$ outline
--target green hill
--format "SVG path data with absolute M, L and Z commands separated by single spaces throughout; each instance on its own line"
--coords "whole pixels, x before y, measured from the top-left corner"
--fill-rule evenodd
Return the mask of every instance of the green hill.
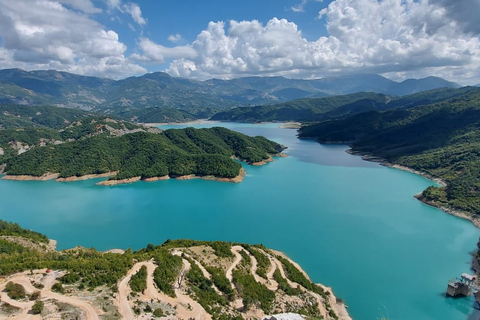
M 430 187 L 419 197 L 424 201 L 437 206 L 469 212 L 476 215 L 480 213 L 480 88 L 469 87 L 450 91 L 443 98 L 439 97 L 437 102 L 408 108 L 399 108 L 382 112 L 374 111 L 348 116 L 343 118 L 302 127 L 299 132 L 300 138 L 315 138 L 322 143 L 342 142 L 351 144 L 353 151 L 383 158 L 392 163 L 400 164 L 442 179 L 447 183 L 447 187 Z
M 232 178 L 239 175 L 241 167 L 239 163 L 230 158 L 234 157 L 249 163 L 260 162 L 279 152 L 283 149 L 280 145 L 261 137 L 251 137 L 223 128 L 218 127 L 207 129 L 199 129 L 189 128 L 176 130 L 172 129 L 160 133 L 138 132 L 123 135 L 119 137 L 112 137 L 102 134 L 61 144 L 34 148 L 29 151 L 7 159 L 5 171 L 8 175 L 23 175 L 40 176 L 47 173 L 59 173 L 61 177 L 70 177 L 119 171 L 112 179 L 126 179 L 139 176 L 143 178 L 148 178 L 164 176 L 180 176 L 193 174 L 200 176 L 210 176 Z

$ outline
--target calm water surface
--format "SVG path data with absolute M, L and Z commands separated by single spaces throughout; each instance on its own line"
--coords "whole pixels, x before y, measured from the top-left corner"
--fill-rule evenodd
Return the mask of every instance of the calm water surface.
M 95 186 L 96 180 L 71 183 L 0 181 L 0 219 L 17 222 L 25 227 L 37 230 L 58 241 L 59 250 L 78 245 L 100 249 L 125 248 L 139 249 L 150 243 L 159 244 L 169 238 L 185 238 L 260 243 L 285 252 L 304 267 L 313 280 L 333 287 L 335 294 L 345 300 L 354 319 L 366 320 L 387 317 L 391 320 L 410 319 L 454 320 L 479 319 L 473 312 L 473 301 L 469 299 L 446 299 L 444 293 L 448 280 L 470 270 L 471 253 L 475 250 L 480 232 L 468 222 L 445 214 L 414 199 L 414 195 L 433 183 L 416 175 L 371 163 L 345 153 L 346 146 L 324 146 L 311 141 L 297 140 L 295 130 L 278 128 L 277 124 L 255 125 L 228 123 L 222 125 L 250 135 L 262 135 L 288 146 L 288 156 L 262 167 L 245 166 L 247 175 L 242 183 L 235 184 L 198 180 L 179 181 L 173 180 L 108 187 Z

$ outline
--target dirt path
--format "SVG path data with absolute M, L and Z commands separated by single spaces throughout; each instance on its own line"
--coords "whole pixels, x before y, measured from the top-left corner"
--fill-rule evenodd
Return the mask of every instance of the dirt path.
M 202 272 L 202 273 L 207 279 L 211 280 L 212 278 L 211 274 L 209 273 L 201 263 L 190 255 L 182 251 L 178 251 L 176 250 L 172 252 L 173 255 L 177 255 L 180 256 L 183 254 L 190 259 L 199 267 Z M 223 295 L 223 293 L 216 287 L 214 283 L 212 283 L 212 287 L 219 295 Z
M 177 314 L 177 318 L 182 319 L 211 320 L 211 316 L 207 313 L 199 303 L 183 293 L 181 289 L 183 284 L 183 280 L 185 276 L 190 268 L 190 264 L 187 260 L 183 259 L 183 266 L 175 283 L 176 287 L 175 289 L 176 299 L 160 292 L 156 287 L 154 280 L 154 271 L 157 266 L 152 261 L 139 263 L 147 267 L 147 287 L 142 296 L 141 300 L 146 301 L 157 300 L 169 304 L 176 309 Z
M 226 272 L 226 276 L 230 283 L 232 288 L 235 292 L 236 289 L 235 286 L 233 282 L 233 271 L 236 267 L 241 261 L 243 257 L 238 253 L 243 250 L 244 250 L 242 246 L 235 246 L 231 247 L 231 252 L 235 255 L 235 259 L 232 264 L 227 270 Z M 238 298 L 233 301 L 231 305 L 236 309 L 239 310 L 244 308 L 243 300 L 240 298 Z
M 277 266 L 273 257 L 268 253 L 262 250 L 259 251 L 261 252 L 267 256 L 270 261 L 270 266 L 266 273 L 267 277 L 268 283 L 267 287 L 271 290 L 275 290 L 275 292 L 278 288 L 278 284 L 277 281 L 274 280 L 273 275 L 275 271 L 277 268 Z
M 141 262 L 136 264 L 128 271 L 126 276 L 118 283 L 118 291 L 114 301 L 114 303 L 117 307 L 118 311 L 122 318 L 122 319 L 126 319 L 130 320 L 135 318 L 132 308 L 128 300 L 129 294 L 130 296 L 131 290 L 129 284 L 131 277 L 139 271 L 142 266 L 147 264 L 145 262 Z
M 278 290 L 278 284 L 273 278 L 273 274 L 276 269 L 277 268 L 273 267 L 272 266 L 276 265 L 271 261 L 271 266 L 270 265 L 271 273 L 272 274 L 267 273 L 267 279 L 265 279 L 257 274 L 258 264 L 258 262 L 256 258 L 246 250 L 245 251 L 249 256 L 251 259 L 252 264 L 251 267 L 250 271 L 251 273 L 254 277 L 256 281 L 266 286 L 269 290 L 274 291 Z
M 290 287 L 295 288 L 299 287 L 302 291 L 307 292 L 313 296 L 317 301 L 319 310 L 322 317 L 328 319 L 328 314 L 324 304 L 324 300 L 323 297 L 316 293 L 312 291 L 308 290 L 304 287 L 297 283 L 292 281 L 286 277 L 286 274 L 283 268 L 283 264 L 277 259 L 273 257 L 273 259 L 283 278 L 285 278 L 287 282 Z
M 229 280 L 231 285 L 234 290 L 235 288 L 233 281 L 233 271 L 237 265 L 241 262 L 242 258 L 242 257 L 239 253 L 242 249 L 243 251 L 243 247 L 236 245 L 238 246 L 235 246 L 231 247 L 231 252 L 235 255 L 235 259 L 230 267 L 227 269 L 226 274 L 227 279 Z
M 5 286 L 9 281 L 22 285 L 29 295 L 35 291 L 40 291 L 41 293 L 40 297 L 42 298 L 53 299 L 73 306 L 79 308 L 85 312 L 87 320 L 95 320 L 99 319 L 98 314 L 101 312 L 96 310 L 93 306 L 79 299 L 51 292 L 51 287 L 59 273 L 52 272 L 52 273 L 43 278 L 44 284 L 44 288 L 41 290 L 35 288 L 26 274 L 11 277 L 5 280 L 5 283 L 0 285 L 0 291 L 4 290 Z M 27 313 L 31 310 L 34 302 L 19 302 L 10 299 L 11 304 L 22 309 L 22 314 L 15 318 L 21 319 L 41 319 L 41 317 L 35 316 L 30 317 Z M 4 297 L 2 292 L 2 301 L 7 301 Z M 13 318 L 7 318 L 10 319 L 15 319 Z

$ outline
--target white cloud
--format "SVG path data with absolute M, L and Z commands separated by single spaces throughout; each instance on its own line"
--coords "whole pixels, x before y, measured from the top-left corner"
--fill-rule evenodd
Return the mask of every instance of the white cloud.
M 171 48 L 160 45 L 155 43 L 147 38 L 141 38 L 139 42 L 139 46 L 142 50 L 142 54 L 132 54 L 131 57 L 132 59 L 149 63 L 155 63 L 159 64 L 164 63 L 166 59 L 194 58 L 198 53 L 189 46 L 178 46 Z
M 304 12 L 304 9 L 307 3 L 307 0 L 302 0 L 301 3 L 300 3 L 296 5 L 291 7 L 291 10 L 295 12 Z
M 229 78 L 241 75 L 283 75 L 293 77 L 318 77 L 340 73 L 371 72 L 386 74 L 402 73 L 406 75 L 422 74 L 425 70 L 431 74 L 466 82 L 479 81 L 480 51 L 479 37 L 471 35 L 474 24 L 460 23 L 457 18 L 450 14 L 452 9 L 443 5 L 449 0 L 382 0 L 335 0 L 320 14 L 326 17 L 329 36 L 320 38 L 315 41 L 308 41 L 303 37 L 295 24 L 286 20 L 274 18 L 265 25 L 257 21 L 230 21 L 228 27 L 222 22 L 210 22 L 207 29 L 201 32 L 191 46 L 197 53 L 196 58 L 184 58 L 173 61 L 168 70 L 172 75 L 200 78 Z
M 144 25 L 148 22 L 142 17 L 142 13 L 140 7 L 135 3 L 131 2 L 124 5 L 123 6 L 123 10 L 131 15 L 131 16 L 136 23 L 140 25 Z
M 109 9 L 111 10 L 115 9 L 125 14 L 129 14 L 136 23 L 141 26 L 145 25 L 148 21 L 142 16 L 142 12 L 141 9 L 138 4 L 137 4 L 133 2 L 122 3 L 122 0 L 105 0 Z
M 84 12 L 89 14 L 93 14 L 102 12 L 103 11 L 99 8 L 95 7 L 91 1 L 89 0 L 59 0 L 59 2 L 70 6 L 74 8 L 75 9 L 80 10 Z
M 54 69 L 93 75 L 109 76 L 117 78 L 145 72 L 144 68 L 128 60 L 124 55 L 127 47 L 119 41 L 118 34 L 112 30 L 105 30 L 104 26 L 93 20 L 83 13 L 68 9 L 59 2 L 51 0 L 21 1 L 0 0 L 0 36 L 2 40 L 2 46 L 0 52 L 0 68 L 17 67 L 28 69 Z M 68 1 L 72 7 L 76 1 Z
M 176 43 L 183 40 L 183 38 L 181 34 L 173 34 L 175 35 L 171 35 L 168 37 L 168 41 L 175 43 Z

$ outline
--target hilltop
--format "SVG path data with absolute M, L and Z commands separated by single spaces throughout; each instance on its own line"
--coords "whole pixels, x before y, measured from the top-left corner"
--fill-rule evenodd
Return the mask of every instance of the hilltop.
M 39 233 L 23 229 L 17 225 L 0 221 L 0 244 L 3 249 L 0 253 L 1 262 L 0 269 L 0 288 L 1 292 L 0 316 L 25 316 L 29 313 L 31 319 L 50 317 L 97 319 L 137 319 L 169 317 L 175 319 L 236 319 L 259 318 L 276 313 L 292 312 L 311 318 L 336 319 L 350 319 L 342 302 L 336 299 L 330 288 L 312 283 L 307 274 L 294 262 L 280 252 L 268 249 L 261 245 L 235 244 L 217 241 L 169 240 L 158 246 L 150 244 L 145 248 L 134 252 L 130 250 L 104 253 L 80 247 L 62 251 L 53 251 L 46 248 L 48 239 Z

